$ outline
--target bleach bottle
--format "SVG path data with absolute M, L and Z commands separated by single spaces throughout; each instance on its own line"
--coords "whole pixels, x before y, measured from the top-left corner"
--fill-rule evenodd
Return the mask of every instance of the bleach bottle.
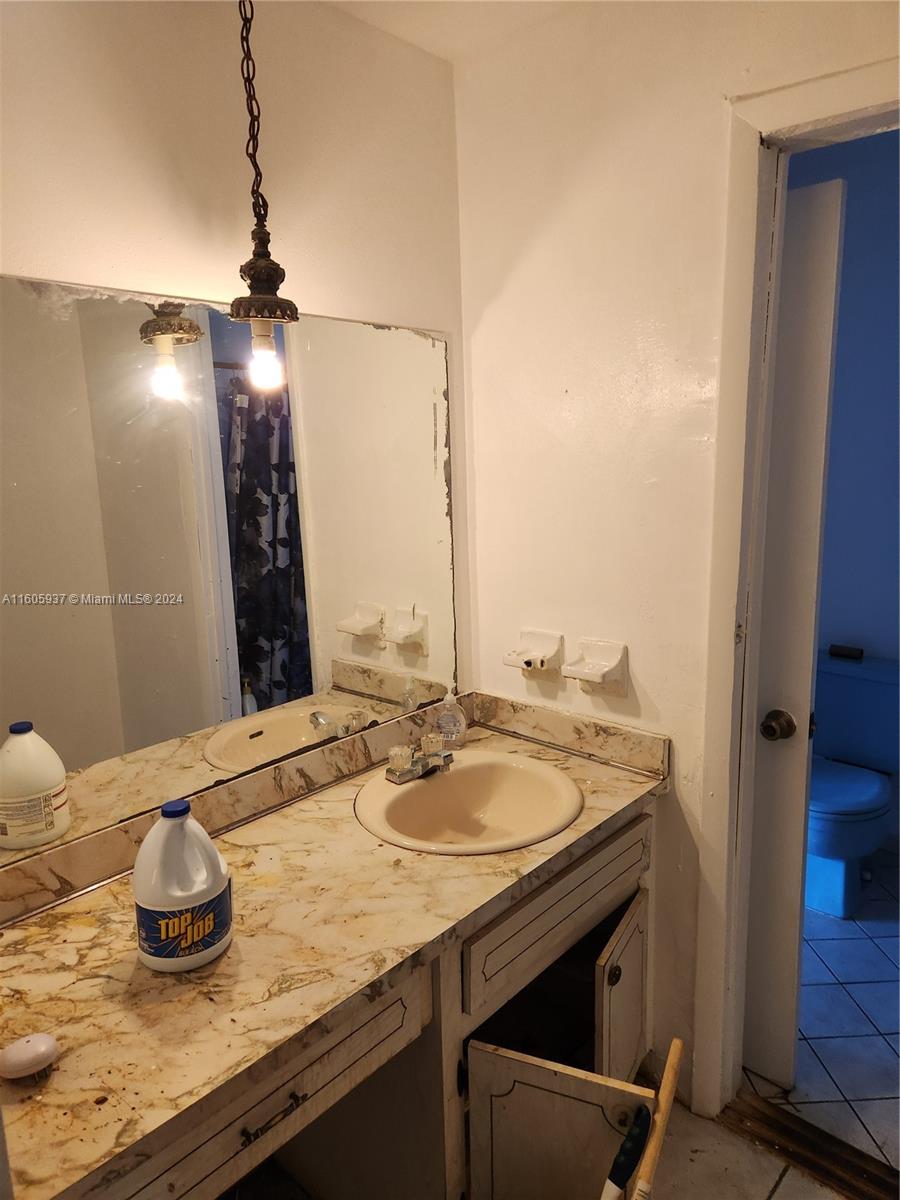
M 231 940 L 232 911 L 230 874 L 224 860 L 203 828 L 190 814 L 190 804 L 186 799 L 162 804 L 161 818 L 151 829 L 139 848 L 133 874 L 133 888 L 136 911 L 139 961 L 153 970 L 169 972 L 186 971 L 210 962 L 224 952 Z
M 58 839 L 69 829 L 70 819 L 65 766 L 52 747 L 36 733 L 30 721 L 18 721 L 9 726 L 9 737 L 0 748 L 0 849 L 21 849 L 39 846 Z

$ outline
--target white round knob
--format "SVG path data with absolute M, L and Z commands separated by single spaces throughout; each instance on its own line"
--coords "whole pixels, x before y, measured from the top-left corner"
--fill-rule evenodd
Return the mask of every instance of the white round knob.
M 11 1080 L 22 1079 L 33 1076 L 39 1078 L 48 1076 L 54 1062 L 58 1059 L 60 1051 L 56 1038 L 43 1032 L 23 1037 L 5 1047 L 0 1053 L 0 1077 Z

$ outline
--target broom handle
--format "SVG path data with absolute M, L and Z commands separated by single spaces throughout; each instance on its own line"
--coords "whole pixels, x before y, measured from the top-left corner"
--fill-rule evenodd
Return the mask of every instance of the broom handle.
M 664 1140 L 669 1119 L 675 1097 L 683 1050 L 683 1041 L 674 1037 L 670 1047 L 659 1090 L 656 1111 L 654 1115 L 651 1132 L 637 1171 L 633 1200 L 650 1200 L 653 1182 Z

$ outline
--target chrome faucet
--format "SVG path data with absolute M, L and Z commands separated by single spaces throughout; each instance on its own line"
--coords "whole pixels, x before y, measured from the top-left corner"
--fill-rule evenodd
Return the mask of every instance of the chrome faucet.
M 428 734 L 423 736 L 417 751 L 405 745 L 392 747 L 389 752 L 389 764 L 385 773 L 386 779 L 395 784 L 403 784 L 422 778 L 435 772 L 447 772 L 453 760 L 453 752 L 443 748 L 443 737 L 439 734 Z

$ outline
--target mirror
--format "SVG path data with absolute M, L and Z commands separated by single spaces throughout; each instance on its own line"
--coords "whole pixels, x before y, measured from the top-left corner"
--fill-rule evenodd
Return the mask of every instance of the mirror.
M 202 338 L 173 348 L 181 396 L 155 379 L 159 347 L 141 342 L 140 330 L 162 298 L 6 278 L 0 279 L 0 742 L 11 722 L 26 720 L 56 750 L 69 773 L 70 839 L 441 698 L 455 680 L 446 343 L 430 333 L 310 316 L 277 331 L 277 351 L 286 382 L 264 393 L 250 382 L 250 327 L 230 321 L 220 306 L 187 302 L 182 315 L 198 323 Z M 0 848 L 0 864 L 43 848 Z

